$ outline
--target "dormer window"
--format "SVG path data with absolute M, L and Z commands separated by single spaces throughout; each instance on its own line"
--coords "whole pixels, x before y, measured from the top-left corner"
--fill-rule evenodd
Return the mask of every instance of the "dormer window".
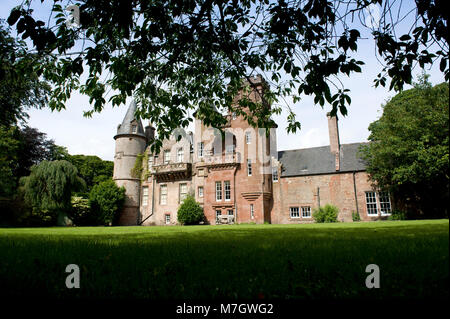
M 245 134 L 245 138 L 246 144 L 250 144 L 251 142 L 251 134 L 250 132 L 246 132 Z
M 183 162 L 184 156 L 184 149 L 182 148 L 178 148 L 177 151 L 177 162 L 179 163 Z
M 137 133 L 137 125 L 132 125 L 131 130 L 133 134 Z
M 170 161 L 170 150 L 165 150 L 164 153 L 164 164 L 168 164 Z

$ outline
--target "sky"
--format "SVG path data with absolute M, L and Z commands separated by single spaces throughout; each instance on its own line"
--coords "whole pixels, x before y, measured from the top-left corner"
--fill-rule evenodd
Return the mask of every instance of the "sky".
M 117 125 L 121 123 L 131 99 L 130 97 L 126 104 L 119 107 L 112 108 L 111 103 L 107 104 L 101 113 L 94 113 L 91 118 L 83 117 L 83 112 L 91 109 L 88 96 L 75 92 L 66 104 L 66 109 L 59 112 L 53 112 L 47 108 L 39 110 L 33 109 L 28 110 L 29 118 L 26 125 L 33 127 L 45 133 L 59 145 L 67 147 L 70 154 L 96 155 L 105 160 L 113 160 L 115 146 L 113 137 L 116 133 Z M 375 57 L 374 41 L 367 35 L 367 39 L 360 41 L 358 57 L 366 63 L 362 68 L 362 73 L 352 73 L 350 77 L 344 76 L 339 78 L 350 91 L 352 102 L 348 109 L 347 117 L 340 116 L 338 124 L 341 144 L 360 142 L 366 141 L 370 133 L 368 129 L 369 124 L 379 118 L 382 113 L 382 105 L 397 93 L 382 87 L 375 88 L 373 82 L 382 67 Z M 277 137 L 277 144 L 278 150 L 286 150 L 329 145 L 327 121 L 326 113 L 331 110 L 331 105 L 325 105 L 323 109 L 318 105 L 314 105 L 312 98 L 306 97 L 296 103 L 288 102 L 295 113 L 302 126 L 301 130 L 295 134 L 286 132 L 287 122 L 287 110 L 273 117 L 274 121 L 278 124 Z M 0 19 L 6 19 L 9 15 L 10 10 L 22 2 L 15 0 L 0 0 Z M 430 76 L 429 80 L 433 85 L 444 82 L 444 76 L 438 71 L 438 64 L 426 71 Z M 416 69 L 413 74 L 417 76 L 421 73 L 421 69 Z M 193 131 L 193 127 L 188 128 Z

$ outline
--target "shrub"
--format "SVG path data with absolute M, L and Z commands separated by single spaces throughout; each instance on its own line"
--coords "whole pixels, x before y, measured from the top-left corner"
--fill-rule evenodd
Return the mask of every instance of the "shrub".
M 178 221 L 185 225 L 190 225 L 197 224 L 203 220 L 204 218 L 203 208 L 196 202 L 194 196 L 188 194 L 180 206 L 178 210 Z
M 337 207 L 330 204 L 326 204 L 325 206 L 314 210 L 313 216 L 314 220 L 318 223 L 326 223 L 337 222 L 337 218 L 338 214 L 339 211 Z
M 92 218 L 92 221 L 97 225 L 110 225 L 116 222 L 117 218 L 125 200 L 125 188 L 117 186 L 112 179 L 105 181 L 98 184 L 93 187 L 89 195 L 89 200 Z
M 388 220 L 406 220 L 407 218 L 407 214 L 405 212 L 397 210 L 394 210 L 388 218 Z
M 352 211 L 352 218 L 353 222 L 357 222 L 361 220 L 360 216 L 358 212 Z

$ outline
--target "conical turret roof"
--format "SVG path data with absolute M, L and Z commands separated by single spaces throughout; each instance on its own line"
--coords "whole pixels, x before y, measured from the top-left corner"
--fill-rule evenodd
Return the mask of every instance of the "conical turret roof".
M 139 135 L 145 137 L 145 134 L 142 123 L 139 117 L 138 118 L 135 114 L 137 108 L 135 100 L 132 100 L 129 106 L 125 116 L 121 124 L 119 125 L 118 126 L 117 131 L 117 135 L 121 135 L 125 134 L 128 135 L 132 134 L 135 135 Z

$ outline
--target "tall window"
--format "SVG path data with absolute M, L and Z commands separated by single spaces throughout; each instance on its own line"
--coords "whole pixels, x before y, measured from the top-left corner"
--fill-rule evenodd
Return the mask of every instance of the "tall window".
M 278 180 L 278 168 L 276 167 L 272 167 L 272 177 L 274 182 L 277 182 Z
M 187 184 L 185 183 L 181 183 L 183 184 L 179 184 L 179 201 L 180 203 L 186 198 L 187 194 Z
M 150 170 L 152 168 L 153 164 L 153 156 L 151 155 L 149 155 L 148 160 L 148 169 Z
M 133 134 L 137 133 L 137 126 L 136 125 L 132 125 L 132 132 Z
M 245 134 L 245 138 L 246 144 L 250 144 L 251 142 L 251 132 L 246 132 Z
M 170 224 L 170 214 L 165 214 L 165 222 L 166 224 Z
M 203 198 L 203 186 L 199 186 L 198 189 L 198 196 L 199 198 Z
M 391 204 L 389 194 L 388 192 L 380 192 L 378 193 L 379 197 L 380 209 L 381 215 L 389 215 L 391 212 Z
M 216 223 L 220 222 L 219 221 L 220 215 L 221 217 L 221 210 L 216 210 Z
M 148 187 L 143 187 L 142 204 L 143 206 L 147 206 L 148 204 Z
M 251 219 L 254 219 L 254 205 L 252 204 L 250 204 L 250 215 Z
M 161 185 L 160 188 L 160 204 L 163 205 L 167 204 L 167 185 Z
M 164 164 L 168 164 L 170 161 L 170 150 L 164 150 Z
M 221 201 L 222 199 L 222 183 L 220 182 L 216 182 L 216 201 Z
M 231 200 L 231 188 L 230 181 L 226 181 L 224 182 L 225 196 L 225 200 L 227 201 Z
M 177 151 L 177 162 L 183 162 L 184 153 L 184 149 L 182 148 L 178 148 Z
M 301 206 L 302 218 L 311 218 L 311 207 L 309 206 L 303 206 L 302 208 Z
M 366 192 L 366 200 L 367 214 L 370 215 L 378 215 L 377 209 L 376 194 L 375 192 Z
M 236 112 L 232 112 L 232 119 L 235 120 L 236 120 L 237 116 L 236 117 Z
M 390 214 L 392 209 L 389 194 L 388 192 L 379 192 L 379 193 L 371 191 L 372 192 L 366 192 L 366 200 L 367 216 L 377 216 L 379 211 L 383 217 Z
M 299 207 L 290 207 L 290 217 L 293 218 L 300 218 L 299 209 Z
M 248 176 L 252 176 L 252 166 L 251 159 L 248 159 L 247 162 L 247 170 Z
M 203 157 L 204 153 L 204 144 L 205 143 L 201 142 L 199 143 L 198 144 L 198 157 Z

